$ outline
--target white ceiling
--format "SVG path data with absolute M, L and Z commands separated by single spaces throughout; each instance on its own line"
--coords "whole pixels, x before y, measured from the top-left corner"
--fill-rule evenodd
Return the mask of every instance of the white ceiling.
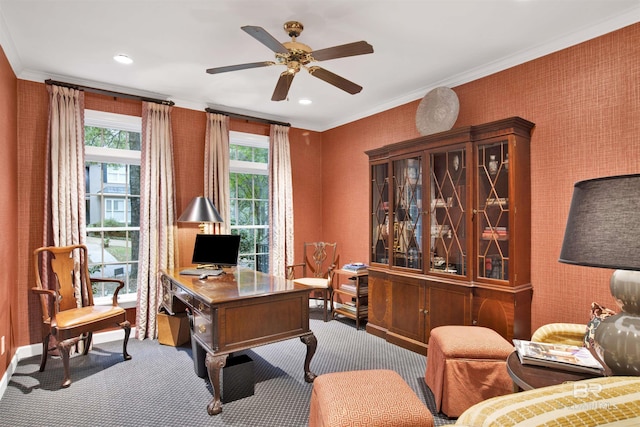
M 601 35 L 640 21 L 640 0 L 272 0 L 0 0 L 0 42 L 18 78 L 36 81 L 51 79 L 121 92 L 173 100 L 179 106 L 200 110 L 206 107 L 287 122 L 296 127 L 321 131 L 421 98 L 430 90 L 439 86 L 453 87 Z M 362 40 L 374 46 L 373 54 L 324 61 L 316 64 L 364 87 L 360 94 L 350 95 L 302 71 L 296 75 L 286 101 L 274 102 L 270 100 L 283 65 L 211 75 L 204 72 L 208 68 L 252 62 L 275 60 L 273 52 L 239 28 L 246 25 L 260 26 L 281 42 L 291 41 L 281 26 L 288 20 L 299 20 L 305 27 L 298 40 L 316 50 Z M 136 61 L 127 66 L 116 63 L 112 58 L 117 52 L 126 54 Z M 314 102 L 307 106 L 298 105 L 299 98 L 309 98 Z

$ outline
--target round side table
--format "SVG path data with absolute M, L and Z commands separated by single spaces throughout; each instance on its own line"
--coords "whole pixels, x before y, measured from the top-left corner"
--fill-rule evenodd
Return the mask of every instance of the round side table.
M 534 365 L 523 365 L 520 361 L 515 351 L 507 357 L 507 370 L 515 385 L 522 390 L 530 390 L 553 385 L 598 377 L 598 375 L 560 370 Z

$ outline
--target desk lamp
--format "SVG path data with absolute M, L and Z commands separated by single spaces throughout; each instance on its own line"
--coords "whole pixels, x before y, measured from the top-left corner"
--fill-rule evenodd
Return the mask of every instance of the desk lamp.
M 599 178 L 577 182 L 575 186 L 559 261 L 564 263 L 585 266 L 615 269 L 610 281 L 611 292 L 622 311 L 603 320 L 597 328 L 595 334 L 594 351 L 615 375 L 640 375 L 640 174 Z
M 205 197 L 200 196 L 193 199 L 178 219 L 177 222 L 195 222 L 199 223 L 200 233 L 204 235 L 205 223 L 221 223 L 223 221 L 219 213 L 211 201 Z

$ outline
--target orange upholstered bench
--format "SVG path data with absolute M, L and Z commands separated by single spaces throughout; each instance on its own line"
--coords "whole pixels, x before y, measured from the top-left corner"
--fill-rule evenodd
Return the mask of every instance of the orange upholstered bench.
M 338 372 L 320 375 L 314 380 L 310 406 L 309 427 L 347 427 L 352 426 L 385 427 L 434 426 L 432 414 L 425 405 L 398 373 L 390 370 L 363 370 L 359 371 Z
M 476 326 L 442 326 L 432 329 L 428 345 L 425 382 L 434 394 L 436 409 L 450 417 L 458 417 L 468 408 L 477 403 L 492 397 L 513 393 L 513 384 L 506 367 L 506 359 L 514 349 L 513 345 L 492 329 Z

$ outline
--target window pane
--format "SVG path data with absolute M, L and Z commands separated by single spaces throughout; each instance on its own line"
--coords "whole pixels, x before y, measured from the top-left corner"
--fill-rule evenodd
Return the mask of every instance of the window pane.
M 268 175 L 254 175 L 254 187 L 255 197 L 261 199 L 268 200 L 269 196 L 268 187 Z
M 237 148 L 237 160 L 242 161 L 246 161 L 250 162 L 253 161 L 253 149 L 252 147 L 240 146 L 236 146 Z
M 237 182 L 238 180 L 237 189 L 237 198 L 242 199 L 251 199 L 253 196 L 253 176 L 249 174 L 237 174 Z
M 253 203 L 249 200 L 238 200 L 237 225 L 253 225 L 254 221 L 253 208 Z
M 268 201 L 255 201 L 255 224 L 268 224 L 268 209 L 269 205 Z
M 89 267 L 92 277 L 115 278 L 125 281 L 125 288 L 120 291 L 118 295 L 135 294 L 137 290 L 137 280 L 139 240 L 140 206 L 140 165 L 130 163 L 138 160 L 141 140 L 139 132 L 91 126 L 85 126 L 85 146 L 101 147 L 93 150 L 85 162 L 87 241 L 90 262 Z M 93 285 L 95 298 L 112 296 L 117 286 L 113 283 L 100 283 Z M 100 151 L 100 148 L 131 150 L 137 152 L 137 156 L 128 155 L 121 159 L 111 151 Z
M 258 163 L 268 163 L 268 149 L 266 148 L 255 148 L 254 151 L 254 157 L 255 157 L 254 161 Z
M 103 128 L 99 127 L 85 126 L 85 145 L 89 146 L 135 150 L 140 150 L 140 133 L 114 129 Z

